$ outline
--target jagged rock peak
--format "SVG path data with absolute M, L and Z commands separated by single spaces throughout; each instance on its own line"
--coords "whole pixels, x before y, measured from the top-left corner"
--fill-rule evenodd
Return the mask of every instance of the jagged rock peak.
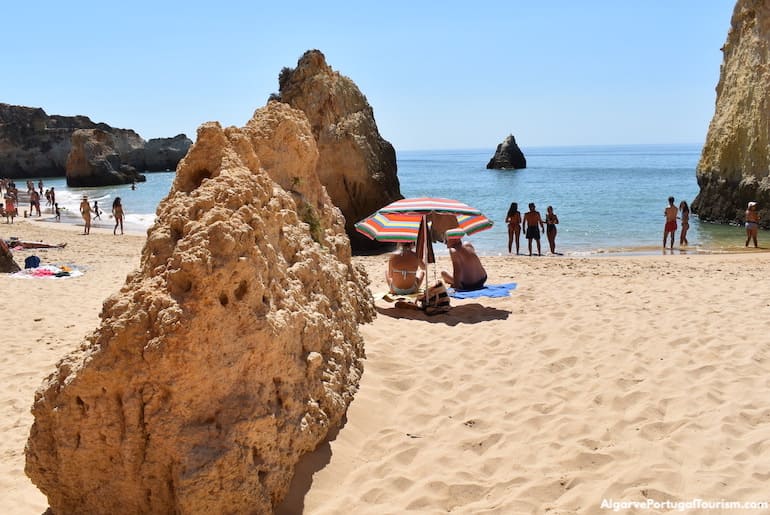
M 276 98 L 307 114 L 319 151 L 317 170 L 320 181 L 325 186 L 334 204 L 340 208 L 345 218 L 345 228 L 355 249 L 374 248 L 377 244 L 355 232 L 354 224 L 389 203 L 402 197 L 398 180 L 395 150 L 391 144 L 381 137 L 375 121 L 373 111 L 366 98 L 351 79 L 331 69 L 321 51 L 309 50 L 299 59 L 296 68 L 284 68 L 279 77 L 280 94 Z
M 760 218 L 760 225 L 770 228 L 770 4 L 762 0 L 738 0 L 734 9 L 726 43 L 722 48 L 723 60 L 720 70 L 715 110 L 697 168 L 697 179 L 701 190 L 693 203 L 693 210 L 704 220 L 723 222 L 742 222 L 749 201 L 757 201 Z
M 516 142 L 514 136 L 510 134 L 497 146 L 495 154 L 490 160 L 486 167 L 488 169 L 521 169 L 526 168 L 526 158 Z
M 270 513 L 288 490 L 295 464 L 303 454 L 312 451 L 340 421 L 358 385 L 364 351 L 357 324 L 372 320 L 374 311 L 365 271 L 353 265 L 341 215 L 314 176 L 318 152 L 304 113 L 272 101 L 241 129 L 212 122 L 200 126 L 196 142 L 181 163 L 169 194 L 160 204 L 137 270 L 129 276 L 120 292 L 105 301 L 100 324 L 78 351 L 63 359 L 36 394 L 33 408 L 34 422 L 27 445 L 26 473 L 48 498 L 53 513 Z

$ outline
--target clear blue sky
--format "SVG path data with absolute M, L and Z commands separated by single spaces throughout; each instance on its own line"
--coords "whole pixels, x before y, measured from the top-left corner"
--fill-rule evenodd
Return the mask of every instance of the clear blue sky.
M 521 146 L 648 143 L 703 143 L 713 112 L 722 53 L 735 0 L 586 0 L 445 2 L 393 1 L 198 2 L 74 1 L 5 2 L 0 33 L 0 102 L 45 108 L 48 114 L 82 114 L 117 127 L 134 129 L 146 139 L 186 133 L 193 138 L 199 124 L 215 119 L 225 125 L 243 125 L 277 88 L 277 76 L 283 66 L 293 67 L 305 50 L 319 48 L 334 69 L 351 78 L 369 99 L 381 134 L 398 149 L 493 148 L 512 132 Z

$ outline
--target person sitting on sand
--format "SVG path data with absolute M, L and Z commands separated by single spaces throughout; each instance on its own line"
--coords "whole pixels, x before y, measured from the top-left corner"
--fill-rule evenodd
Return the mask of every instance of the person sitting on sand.
M 677 229 L 677 219 L 678 209 L 674 204 L 675 198 L 672 196 L 668 198 L 669 205 L 665 208 L 664 213 L 666 219 L 664 228 L 663 247 L 665 250 L 667 237 L 670 233 L 670 246 L 672 250 L 675 237 L 675 233 Z
M 487 274 L 473 246 L 469 243 L 463 244 L 461 239 L 458 235 L 453 235 L 451 231 L 447 231 L 446 242 L 452 262 L 453 267 L 453 271 L 452 275 L 443 270 L 441 273 L 443 280 L 450 286 L 459 291 L 471 291 L 483 288 L 487 278 Z
M 534 203 L 528 203 L 529 211 L 523 216 L 522 227 L 525 232 L 525 235 L 528 241 L 528 247 L 529 255 L 532 256 L 532 241 L 535 240 L 537 244 L 538 255 L 542 255 L 541 251 L 540 236 L 540 231 L 544 229 L 543 221 L 539 212 L 537 211 Z
M 389 286 L 390 293 L 402 295 L 414 293 L 419 289 L 422 284 L 425 274 L 425 263 L 420 260 L 415 252 L 413 243 L 399 243 L 397 252 L 390 257 L 386 274 L 386 281 Z
M 83 196 L 80 206 L 80 211 L 84 221 L 84 235 L 90 234 L 91 222 L 91 208 L 87 196 Z
M 745 215 L 745 225 L 747 237 L 745 245 L 747 248 L 751 239 L 753 241 L 755 249 L 758 247 L 757 240 L 759 215 L 756 209 L 757 202 L 749 202 Z

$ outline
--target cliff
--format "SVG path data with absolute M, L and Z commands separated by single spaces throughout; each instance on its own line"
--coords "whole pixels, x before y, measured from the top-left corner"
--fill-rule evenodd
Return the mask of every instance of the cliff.
M 707 137 L 697 169 L 697 179 L 700 189 L 692 207 L 701 219 L 722 222 L 742 222 L 748 201 L 757 201 L 762 227 L 770 228 L 770 4 L 761 0 L 738 0 L 734 9 L 726 43 L 722 49 L 723 57 L 718 85 L 715 113 L 709 127 Z
M 43 109 L 0 103 L 0 177 L 19 179 L 46 177 L 62 177 L 66 175 L 66 163 L 72 147 L 72 134 L 79 129 L 96 129 L 110 134 L 119 159 L 118 169 L 121 165 L 130 166 L 140 171 L 159 171 L 167 169 L 175 169 L 177 164 L 186 153 L 192 143 L 184 134 L 171 138 L 163 138 L 147 142 L 132 130 L 115 128 L 103 123 L 96 123 L 84 116 L 69 116 L 47 115 Z
M 357 324 L 372 321 L 374 308 L 365 272 L 353 264 L 341 214 L 332 204 L 316 173 L 318 151 L 305 114 L 281 103 L 269 102 L 241 129 L 210 122 L 199 127 L 197 140 L 179 166 L 171 191 L 161 203 L 142 254 L 139 269 L 129 276 L 121 291 L 105 301 L 99 326 L 77 352 L 63 359 L 35 396 L 33 424 L 27 446 L 26 473 L 47 496 L 53 513 L 270 513 L 288 490 L 296 462 L 339 426 L 361 376 L 364 350 Z
M 366 250 L 383 246 L 364 237 L 354 229 L 354 224 L 389 203 L 402 197 L 397 176 L 396 154 L 393 146 L 380 136 L 374 117 L 373 111 L 366 98 L 352 80 L 335 71 L 326 63 L 324 54 L 317 50 L 309 50 L 301 57 L 294 69 L 284 68 L 279 77 L 279 100 L 306 113 L 319 149 L 317 173 L 335 205 L 340 208 L 345 218 L 345 228 L 354 249 Z

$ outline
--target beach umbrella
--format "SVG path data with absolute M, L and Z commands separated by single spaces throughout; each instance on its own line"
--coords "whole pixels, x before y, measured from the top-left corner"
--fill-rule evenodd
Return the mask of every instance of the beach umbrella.
M 441 238 L 445 229 L 460 229 L 463 235 L 471 235 L 492 227 L 493 223 L 477 209 L 455 200 L 438 198 L 429 198 L 402 199 L 389 204 L 355 225 L 357 231 L 372 239 L 385 242 L 416 242 L 421 222 L 425 217 L 429 225 L 433 226 L 435 234 L 437 227 L 441 227 Z

